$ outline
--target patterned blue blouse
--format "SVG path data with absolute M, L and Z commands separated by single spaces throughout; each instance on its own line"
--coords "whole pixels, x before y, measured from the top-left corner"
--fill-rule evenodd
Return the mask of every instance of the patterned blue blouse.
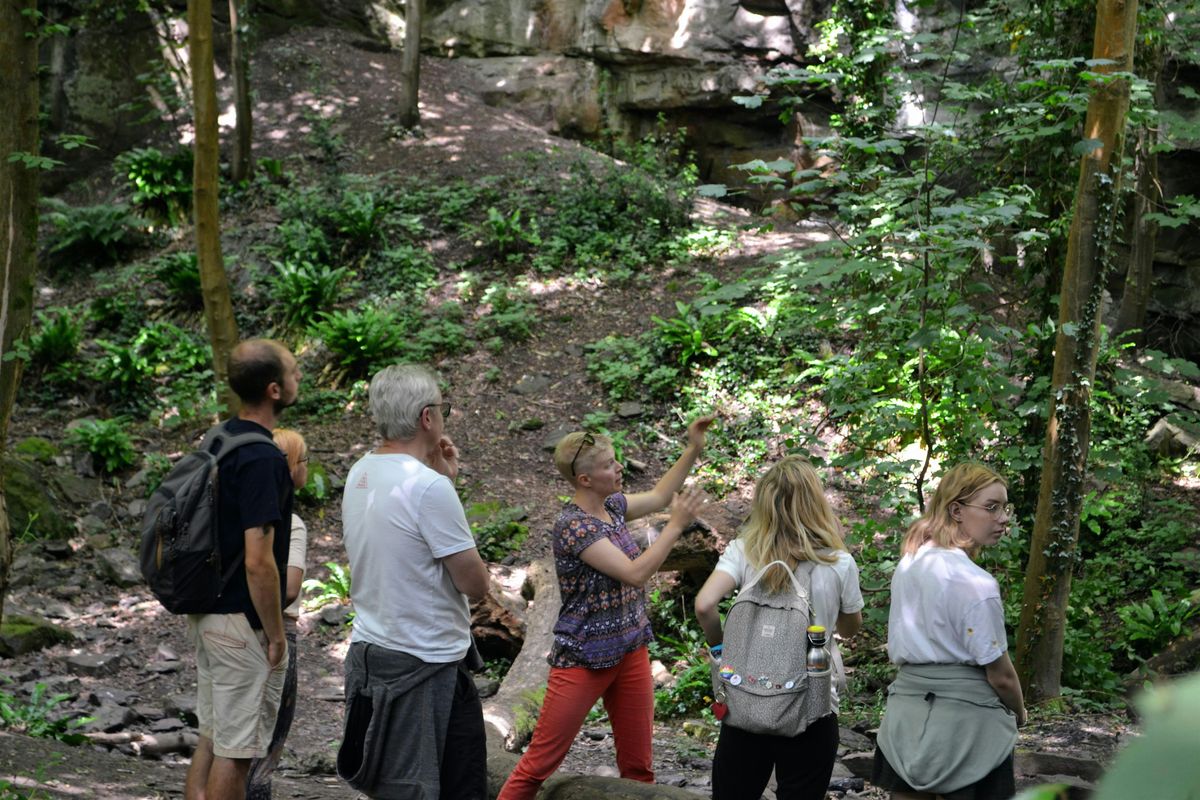
M 587 547 L 603 538 L 609 539 L 632 560 L 642 552 L 625 525 L 627 502 L 624 494 L 616 493 L 605 499 L 605 507 L 613 522 L 608 523 L 587 513 L 571 502 L 564 507 L 553 528 L 553 549 L 562 602 L 560 613 L 554 628 L 554 643 L 547 661 L 554 667 L 581 667 L 601 669 L 616 665 L 627 654 L 647 644 L 653 637 L 646 609 L 646 596 L 643 587 L 634 587 L 610 577 L 586 564 L 579 556 Z

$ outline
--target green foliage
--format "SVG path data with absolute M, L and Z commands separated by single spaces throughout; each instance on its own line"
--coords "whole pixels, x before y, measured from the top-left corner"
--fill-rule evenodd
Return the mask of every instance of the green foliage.
M 1200 675 L 1192 675 L 1155 689 L 1140 699 L 1139 706 L 1145 717 L 1144 735 L 1136 737 L 1118 756 L 1100 782 L 1095 795 L 1096 800 L 1120 800 L 1144 794 L 1146 775 L 1156 775 L 1153 793 L 1157 800 L 1184 800 L 1194 796 L 1196 786 L 1200 784 L 1200 761 L 1195 756 L 1195 729 L 1197 717 L 1200 713 Z
M 363 375 L 399 360 L 426 361 L 435 354 L 455 352 L 465 341 L 465 332 L 461 322 L 461 310 L 457 305 L 447 303 L 433 313 L 393 310 L 368 304 L 353 310 L 321 313 L 312 330 L 324 341 L 337 365 L 352 375 Z
M 42 203 L 46 210 L 42 217 L 55 230 L 48 251 L 56 256 L 56 263 L 66 266 L 78 267 L 82 265 L 104 266 L 113 262 L 123 253 L 140 241 L 143 222 L 123 204 L 73 207 L 55 198 L 43 198 Z
M 155 147 L 134 148 L 118 156 L 114 162 L 114 168 L 119 178 L 124 179 L 133 193 L 133 203 L 151 220 L 173 226 L 187 222 L 192 200 L 193 154 L 190 148 L 180 148 L 171 153 L 164 153 Z
M 355 375 L 365 375 L 395 360 L 404 346 L 403 321 L 398 313 L 370 306 L 355 310 L 323 312 L 314 326 L 314 331 L 321 339 L 329 350 L 336 364 Z
M 317 314 L 335 306 L 345 293 L 345 283 L 353 274 L 348 268 L 330 266 L 305 260 L 274 262 L 275 271 L 270 280 L 271 294 L 285 320 L 290 324 L 302 327 L 310 324 Z
M 202 305 L 201 282 L 197 254 L 192 251 L 176 251 L 158 257 L 153 262 L 154 275 L 166 288 L 171 297 L 181 305 L 194 308 Z
M 521 522 L 528 516 L 523 508 L 515 507 L 505 507 L 500 502 L 488 502 L 472 503 L 466 509 L 467 518 L 476 540 L 476 546 L 482 558 L 486 561 L 500 563 L 512 557 L 520 548 L 528 534 L 528 526 Z
M 350 601 L 351 577 L 349 567 L 333 562 L 326 562 L 324 565 L 330 576 L 325 580 L 310 578 L 304 581 L 302 587 L 304 591 L 310 593 L 304 600 L 304 607 L 310 610 L 317 610 L 332 603 L 346 604 Z
M 66 438 L 67 444 L 79 447 L 91 455 L 97 469 L 110 473 L 114 473 L 137 464 L 137 455 L 130 437 L 126 431 L 129 421 L 123 418 L 112 419 L 84 419 L 68 431 Z
M 487 215 L 479 227 L 480 242 L 497 257 L 512 262 L 520 259 L 521 254 L 540 245 L 541 241 L 536 221 L 523 220 L 524 209 L 519 207 L 507 212 L 503 212 L 491 205 L 487 210 Z
M 662 363 L 663 355 L 660 346 L 646 342 L 646 337 L 630 337 L 610 335 L 588 346 L 587 367 L 589 374 L 596 378 L 606 390 L 610 399 L 614 401 L 631 400 L 640 397 L 644 388 L 651 397 L 664 398 L 679 390 L 680 372 L 674 365 Z
M 6 692 L 0 690 L 0 725 L 14 733 L 39 738 L 50 738 L 74 745 L 81 744 L 88 740 L 81 734 L 73 731 L 91 721 L 92 717 L 64 717 L 56 714 L 59 704 L 72 698 L 67 693 L 47 695 L 47 685 L 38 682 L 34 688 L 27 703 Z
M 310 459 L 308 463 L 308 475 L 305 485 L 296 491 L 296 498 L 303 503 L 312 506 L 322 506 L 330 499 L 331 487 L 327 471 L 323 464 Z
M 96 344 L 104 354 L 92 361 L 90 378 L 95 381 L 102 395 L 118 405 L 132 411 L 146 411 L 158 390 L 162 401 L 169 404 L 182 419 L 204 412 L 211 397 L 211 352 L 208 345 L 194 334 L 168 322 L 155 322 L 146 325 L 133 337 L 124 341 L 96 340 Z
M 649 612 L 656 640 L 650 644 L 650 656 L 667 665 L 676 679 L 674 686 L 655 691 L 656 715 L 667 717 L 694 716 L 712 703 L 712 688 L 706 644 L 698 623 L 690 612 L 689 604 L 683 596 L 670 595 L 658 588 L 649 593 Z
M 168 457 L 160 453 L 146 453 L 143 458 L 143 467 L 146 471 L 146 478 L 144 482 L 145 490 L 145 498 L 149 498 L 157 489 L 174 465 Z
M 535 310 L 527 294 L 520 290 L 500 284 L 494 284 L 485 291 L 482 301 L 490 307 L 488 311 L 479 321 L 480 331 L 486 336 L 499 336 L 511 342 L 517 342 L 529 339 L 532 335 L 533 326 L 536 322 Z
M 51 368 L 72 360 L 76 357 L 83 334 L 83 327 L 72 308 L 54 307 L 45 310 L 35 312 L 35 327 L 28 340 L 29 351 L 32 363 L 44 368 Z

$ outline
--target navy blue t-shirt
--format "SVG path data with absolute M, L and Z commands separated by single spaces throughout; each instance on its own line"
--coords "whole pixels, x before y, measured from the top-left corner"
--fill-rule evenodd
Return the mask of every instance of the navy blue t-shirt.
M 251 443 L 241 447 L 221 462 L 218 477 L 218 513 L 222 559 L 225 565 L 244 554 L 246 529 L 271 525 L 274 531 L 273 552 L 280 575 L 281 605 L 284 599 L 294 487 L 284 453 L 273 443 Z M 262 624 L 251 599 L 243 559 L 229 580 L 212 613 L 244 613 L 253 629 L 262 629 Z M 235 418 L 224 425 L 231 435 L 257 431 L 270 438 L 271 431 L 255 422 Z

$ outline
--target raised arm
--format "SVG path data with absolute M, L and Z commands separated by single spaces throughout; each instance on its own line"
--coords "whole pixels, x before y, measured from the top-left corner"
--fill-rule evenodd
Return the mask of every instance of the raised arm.
M 670 519 L 657 539 L 635 559 L 631 559 L 609 539 L 599 539 L 580 552 L 580 558 L 588 565 L 612 578 L 633 586 L 643 586 L 661 566 L 684 530 L 694 520 L 703 500 L 698 492 L 687 492 L 675 496 L 672 502 Z
M 707 431 L 715 419 L 715 415 L 706 415 L 693 420 L 688 429 L 688 444 L 681 456 L 659 480 L 652 490 L 626 496 L 627 505 L 626 520 L 633 520 L 667 507 L 672 502 L 672 498 L 682 488 L 684 481 L 704 448 Z

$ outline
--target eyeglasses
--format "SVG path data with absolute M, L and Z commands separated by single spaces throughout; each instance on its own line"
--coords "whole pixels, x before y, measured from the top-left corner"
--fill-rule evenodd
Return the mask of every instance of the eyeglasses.
M 452 405 L 449 401 L 440 403 L 427 404 L 420 409 L 419 416 L 422 414 L 425 409 L 436 407 L 440 408 L 441 414 L 443 419 L 448 419 L 451 413 Z
M 994 518 L 999 518 L 1002 513 L 1004 517 L 1010 519 L 1014 516 L 1015 510 L 1014 504 L 1008 503 L 1002 505 L 994 503 L 984 505 L 972 504 L 960 501 L 961 505 L 982 509 Z
M 570 472 L 572 477 L 576 477 L 576 463 L 582 451 L 585 446 L 594 446 L 596 443 L 595 437 L 590 433 L 585 433 L 582 438 L 579 446 L 570 464 Z
M 306 454 L 307 455 L 305 455 L 299 459 L 299 463 L 305 463 L 309 462 L 310 456 Z

